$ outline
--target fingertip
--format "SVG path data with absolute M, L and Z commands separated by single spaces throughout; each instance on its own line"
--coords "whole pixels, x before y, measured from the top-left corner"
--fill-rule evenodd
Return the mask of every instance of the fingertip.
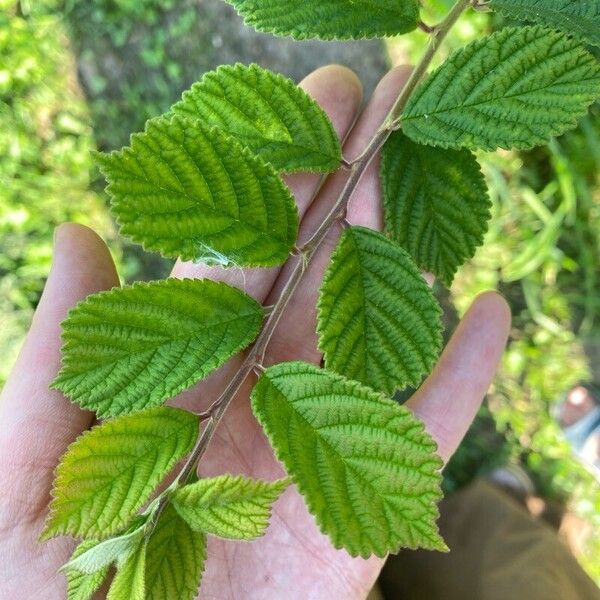
M 321 67 L 312 72 L 301 81 L 299 86 L 319 104 L 328 115 L 340 139 L 344 138 L 353 122 L 362 103 L 363 93 L 362 83 L 353 70 L 341 65 L 334 64 Z
M 83 295 L 99 290 L 112 287 L 119 282 L 116 268 L 109 250 L 105 242 L 95 231 L 84 225 L 72 222 L 60 224 L 54 231 L 54 245 L 52 267 L 50 279 L 58 279 L 65 282 L 69 282 L 77 288 L 81 287 Z

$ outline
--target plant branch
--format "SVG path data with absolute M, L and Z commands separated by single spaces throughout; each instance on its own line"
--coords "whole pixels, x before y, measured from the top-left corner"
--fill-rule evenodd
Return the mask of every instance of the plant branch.
M 391 129 L 395 129 L 398 122 L 413 92 L 420 81 L 427 71 L 441 44 L 462 14 L 476 0 L 458 0 L 444 19 L 437 25 L 431 27 L 431 38 L 427 48 L 419 63 L 415 67 L 409 79 L 401 92 L 384 123 Z
M 431 28 L 431 40 L 425 53 L 415 68 L 385 120 L 362 153 L 351 162 L 344 160 L 342 165 L 349 169 L 349 175 L 343 189 L 332 208 L 319 227 L 294 256 L 296 263 L 275 305 L 270 308 L 263 328 L 239 369 L 218 398 L 204 414 L 210 415 L 196 445 L 189 456 L 175 482 L 187 481 L 195 471 L 200 460 L 206 451 L 222 418 L 233 399 L 251 373 L 262 366 L 267 348 L 280 320 L 312 259 L 327 236 L 331 227 L 338 221 L 345 224 L 347 205 L 367 169 L 390 135 L 398 126 L 399 118 L 416 86 L 427 71 L 441 43 L 462 13 L 475 0 L 458 0 L 445 19 L 438 25 Z M 168 494 L 160 498 L 156 512 L 158 516 L 168 501 Z

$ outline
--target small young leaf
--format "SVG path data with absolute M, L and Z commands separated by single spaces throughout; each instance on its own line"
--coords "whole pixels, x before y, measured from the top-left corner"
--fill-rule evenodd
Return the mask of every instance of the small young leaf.
M 499 147 L 525 149 L 547 142 L 550 138 L 576 126 L 577 121 L 600 94 L 600 67 L 593 56 L 575 40 L 540 26 L 517 28 L 507 28 L 472 43 L 453 54 L 415 90 L 402 117 L 402 130 L 416 142 L 445 147 L 462 147 L 495 150 Z
M 182 410 L 168 407 L 157 407 L 135 414 L 117 418 L 95 427 L 81 435 L 69 448 L 58 465 L 49 516 L 41 539 L 63 534 L 94 539 L 104 539 L 124 529 L 147 500 L 154 489 L 178 461 L 190 451 L 198 435 L 199 421 L 197 416 Z
M 138 546 L 144 535 L 144 525 L 128 533 L 101 541 L 93 541 L 92 545 L 72 557 L 67 564 L 62 567 L 63 570 L 75 570 L 81 573 L 88 574 L 92 574 L 102 569 L 106 568 L 123 557 L 128 555 Z
M 179 117 L 159 117 L 148 122 L 145 132 L 131 136 L 131 146 L 108 154 L 96 154 L 96 160 L 109 183 L 107 190 L 112 197 L 112 208 L 123 233 L 150 250 L 160 251 L 164 256 L 227 266 L 273 266 L 284 262 L 295 243 L 298 226 L 298 212 L 291 194 L 274 169 L 219 129 L 207 129 L 197 121 L 188 121 Z
M 92 550 L 99 542 L 92 540 L 83 540 L 76 548 L 68 564 L 64 568 L 67 581 L 67 596 L 68 600 L 89 600 L 102 584 L 108 574 L 109 566 L 105 566 L 91 573 L 86 573 L 69 566 L 70 563 L 74 563 L 78 557 Z
M 319 38 L 324 40 L 377 38 L 393 36 L 414 30 L 417 26 L 419 18 L 419 0 L 278 0 L 225 0 L 233 6 L 244 19 L 245 23 L 259 31 L 300 39 Z
M 145 582 L 144 578 L 145 572 L 146 550 L 146 545 L 141 543 L 136 550 L 124 562 L 118 569 L 110 588 L 107 596 L 107 600 L 145 600 Z
M 189 526 L 178 514 L 170 503 L 163 511 L 147 544 L 146 553 L 146 568 L 145 579 L 146 595 L 145 600 L 192 600 L 196 597 L 201 580 L 206 558 L 206 535 L 194 532 Z
M 441 497 L 439 468 L 443 465 L 436 453 L 436 444 L 408 409 L 360 384 L 306 363 L 291 362 L 268 368 L 252 391 L 252 408 L 282 462 L 304 496 L 322 531 L 328 535 L 336 548 L 344 548 L 353 556 L 367 557 L 372 554 L 382 557 L 403 547 L 444 550 L 445 546 L 435 524 L 438 514 L 436 503 Z
M 554 27 L 581 40 L 585 41 L 593 45 L 600 46 L 600 0 L 491 0 L 490 6 L 511 18 L 534 22 Z
M 234 477 L 226 475 L 219 477 L 204 479 L 176 490 L 171 498 L 176 509 L 195 531 L 201 531 L 224 538 L 250 540 L 263 535 L 268 527 L 272 505 L 289 484 L 289 480 L 285 479 L 274 482 L 268 482 L 250 479 L 240 476 Z
M 182 99 L 171 108 L 171 112 L 191 120 L 198 120 L 208 126 L 221 129 L 268 162 L 277 170 L 286 172 L 305 171 L 331 172 L 339 166 L 341 158 L 341 148 L 339 140 L 327 115 L 313 99 L 292 81 L 253 64 L 249 66 L 238 64 L 234 66 L 226 65 L 208 73 L 188 91 L 184 92 Z
M 468 150 L 439 149 L 414 143 L 399 131 L 392 134 L 382 150 L 381 175 L 383 191 L 386 233 L 409 253 L 420 268 L 433 273 L 447 285 L 451 284 L 457 268 L 473 255 L 477 247 L 482 244 L 490 214 L 490 203 L 485 182 L 475 156 Z
M 403 249 L 373 230 L 360 227 L 352 227 L 345 230 L 335 250 L 321 286 L 318 307 L 319 348 L 324 353 L 326 368 L 379 390 L 390 393 L 410 385 L 417 386 L 423 374 L 429 372 L 438 356 L 441 346 L 441 311 L 430 289 L 413 262 Z
M 53 385 L 82 407 L 96 411 L 100 417 L 110 417 L 158 405 L 205 377 L 253 341 L 262 324 L 263 310 L 257 302 L 236 288 L 210 280 L 169 280 L 138 284 L 92 295 L 72 309 L 63 324 L 62 368 Z

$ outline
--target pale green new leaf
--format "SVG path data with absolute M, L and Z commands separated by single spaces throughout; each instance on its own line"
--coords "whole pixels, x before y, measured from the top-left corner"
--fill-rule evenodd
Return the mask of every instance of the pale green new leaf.
M 323 352 L 327 368 L 378 390 L 391 393 L 400 388 L 418 385 L 423 375 L 429 372 L 437 358 L 441 347 L 441 310 L 430 289 L 413 262 L 403 249 L 376 231 L 360 227 L 352 227 L 345 230 L 333 254 L 321 286 L 318 305 L 319 349 Z
M 414 30 L 417 26 L 419 18 L 419 4 L 417 0 L 244 0 L 225 0 L 234 6 L 247 25 L 254 27 L 256 30 L 299 39 L 319 38 L 324 40 L 377 38 L 393 36 Z
M 58 465 L 49 515 L 42 539 L 64 534 L 85 538 L 104 539 L 121 531 L 129 524 L 157 486 L 177 462 L 190 451 L 198 435 L 199 419 L 192 413 L 169 407 L 157 407 L 135 414 L 116 418 L 93 428 L 83 434 L 70 446 Z
M 108 574 L 109 566 L 105 566 L 91 573 L 86 573 L 69 566 L 69 564 L 64 567 L 67 583 L 67 596 L 68 600 L 89 600 L 102 584 Z M 71 558 L 70 563 L 74 563 L 78 557 L 94 549 L 99 542 L 92 540 L 85 540 L 76 547 Z
M 419 143 L 456 148 L 462 147 L 494 150 L 498 148 L 529 148 L 547 142 L 550 138 L 576 126 L 577 120 L 585 114 L 589 106 L 600 94 L 600 67 L 595 59 L 579 42 L 541 26 L 517 28 L 507 28 L 472 43 L 453 54 L 415 90 L 402 116 L 402 128 L 410 138 Z
M 96 411 L 100 417 L 113 416 L 158 405 L 201 380 L 253 341 L 260 329 L 263 319 L 263 310 L 257 302 L 237 288 L 210 280 L 184 280 L 170 279 L 149 283 L 139 283 L 90 296 L 71 310 L 63 325 L 62 368 L 53 385 L 82 407 Z
M 510 18 L 534 22 L 554 27 L 564 32 L 593 45 L 600 46 L 600 0 L 491 0 L 490 6 Z
M 201 479 L 197 482 L 178 489 L 172 494 L 172 501 L 176 509 L 194 530 L 209 533 L 223 538 L 249 540 L 263 535 L 268 527 L 272 505 L 290 483 L 287 479 L 271 482 L 249 479 L 245 477 L 224 475 L 220 477 Z
M 436 454 L 436 444 L 409 410 L 386 397 L 358 383 L 303 362 L 291 362 L 268 368 L 252 391 L 252 408 L 268 437 L 278 458 L 292 477 L 322 531 L 328 535 L 336 548 L 344 548 L 353 556 L 385 555 L 402 547 L 445 550 L 445 545 L 438 532 L 435 522 L 438 516 L 437 503 L 441 496 L 441 461 Z
M 249 66 L 238 64 L 222 66 L 208 73 L 188 91 L 184 92 L 182 99 L 171 108 L 171 112 L 191 120 L 197 120 L 210 127 L 221 129 L 268 162 L 277 170 L 285 172 L 306 171 L 331 172 L 339 166 L 341 158 L 341 148 L 339 140 L 327 115 L 314 100 L 291 80 L 253 64 Z
M 149 121 L 144 132 L 131 136 L 131 146 L 108 154 L 97 154 L 96 159 L 109 184 L 107 190 L 112 198 L 112 210 L 124 234 L 148 249 L 160 252 L 165 256 L 228 266 L 273 266 L 284 262 L 295 243 L 298 226 L 298 212 L 291 194 L 272 166 L 253 154 L 219 129 L 210 129 L 196 121 L 191 122 L 180 117 L 161 117 Z
M 124 556 L 127 556 L 138 546 L 144 535 L 145 527 L 141 526 L 130 532 L 123 535 L 114 537 L 101 541 L 93 541 L 92 545 L 87 547 L 85 551 L 81 551 L 72 557 L 69 561 L 61 570 L 73 570 L 87 574 L 92 574 L 111 565 L 119 560 Z M 84 539 L 84 543 L 90 541 Z
M 118 569 L 110 588 L 107 596 L 107 600 L 146 600 L 145 595 L 145 577 L 146 545 L 142 543 L 138 547 L 123 563 Z
M 490 204 L 486 184 L 475 156 L 468 150 L 441 149 L 414 143 L 399 131 L 392 134 L 382 150 L 381 170 L 386 234 L 406 250 L 421 269 L 433 273 L 446 284 L 450 285 L 458 267 L 473 256 L 477 247 L 481 245 L 490 219 Z
M 178 514 L 170 503 L 163 511 L 147 544 L 146 553 L 146 568 L 145 579 L 146 595 L 145 600 L 193 600 L 196 596 L 201 580 L 206 558 L 206 536 L 201 533 L 194 532 L 189 526 Z

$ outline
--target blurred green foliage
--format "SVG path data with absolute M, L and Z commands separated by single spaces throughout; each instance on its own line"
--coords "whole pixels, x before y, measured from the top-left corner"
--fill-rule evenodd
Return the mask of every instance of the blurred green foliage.
M 86 105 L 78 90 L 72 57 L 61 21 L 38 8 L 25 13 L 22 4 L 4 1 L 0 6 L 0 313 L 3 317 L 0 332 L 0 348 L 3 358 L 0 368 L 0 385 L 4 379 L 13 361 L 40 295 L 50 265 L 53 228 L 68 219 L 91 225 L 103 235 L 111 237 L 114 233 L 111 221 L 107 214 L 104 201 L 89 189 L 91 162 L 89 152 L 94 144 Z
M 141 129 L 145 120 L 165 110 L 191 80 L 198 77 L 199 57 L 182 64 L 176 57 L 215 51 L 197 46 L 199 23 L 193 0 L 36 0 L 32 3 L 0 0 L 0 310 L 2 315 L 0 383 L 7 374 L 38 299 L 50 264 L 52 229 L 57 223 L 71 219 L 90 224 L 111 241 L 115 235 L 100 188 L 90 181 L 92 166 L 88 151 L 93 147 L 112 148 L 126 142 L 130 132 Z M 495 215 L 484 247 L 459 273 L 450 296 L 460 315 L 479 291 L 494 288 L 504 293 L 512 307 L 514 322 L 510 343 L 496 382 L 466 440 L 445 471 L 445 486 L 449 492 L 505 463 L 521 464 L 531 473 L 542 496 L 566 504 L 591 523 L 594 533 L 580 559 L 590 574 L 600 583 L 600 488 L 596 479 L 574 458 L 553 417 L 553 410 L 570 387 L 581 380 L 600 380 L 600 111 L 597 106 L 575 131 L 534 152 L 486 154 L 480 156 L 491 191 Z M 448 44 L 446 53 L 496 25 L 488 13 L 480 13 L 461 20 Z M 417 31 L 389 44 L 392 59 L 416 60 L 428 37 Z M 427 0 L 423 20 L 434 24 L 453 0 Z M 144 259 L 130 255 L 124 269 L 127 278 L 138 276 Z M 78 88 L 74 55 L 87 96 L 85 101 Z

